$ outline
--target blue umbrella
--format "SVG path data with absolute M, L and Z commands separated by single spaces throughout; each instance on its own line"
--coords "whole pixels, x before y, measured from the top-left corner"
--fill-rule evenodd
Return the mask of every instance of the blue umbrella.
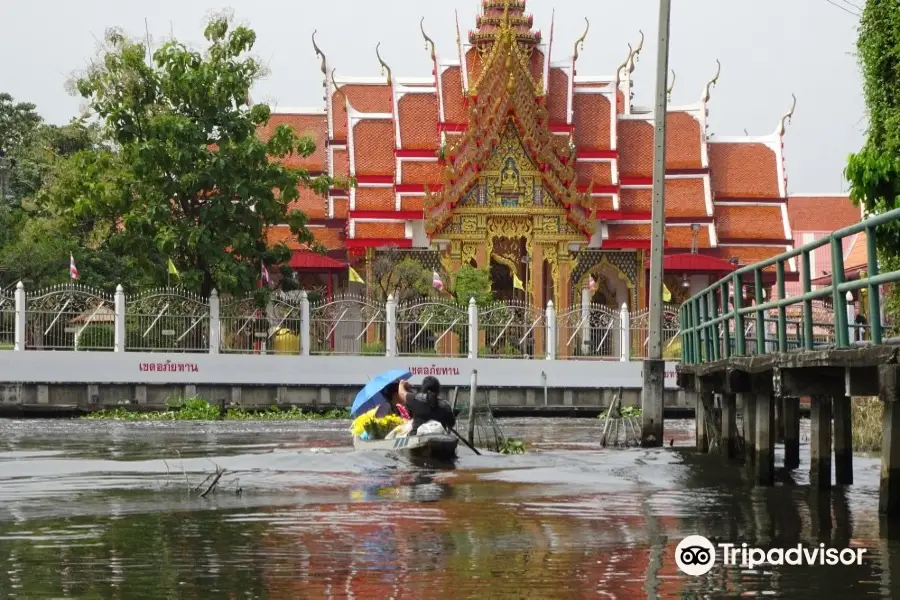
M 409 371 L 396 369 L 385 372 L 371 379 L 361 391 L 357 395 L 351 409 L 351 418 L 355 418 L 361 414 L 368 411 L 382 403 L 388 400 L 382 395 L 382 390 L 390 384 L 402 379 L 409 379 L 413 374 Z

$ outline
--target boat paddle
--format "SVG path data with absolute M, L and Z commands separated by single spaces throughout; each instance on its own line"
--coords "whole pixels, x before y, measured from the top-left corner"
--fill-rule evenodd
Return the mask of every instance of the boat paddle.
M 449 431 L 456 435 L 467 447 L 473 451 L 476 455 L 481 456 L 481 453 L 460 434 L 452 427 L 448 427 Z

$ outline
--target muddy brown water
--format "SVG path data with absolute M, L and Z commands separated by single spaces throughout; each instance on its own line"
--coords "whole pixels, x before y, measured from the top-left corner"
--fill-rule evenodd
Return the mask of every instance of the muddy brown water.
M 320 422 L 116 423 L 81 421 L 0 421 L 0 598 L 232 598 L 685 598 L 766 595 L 789 598 L 900 597 L 900 547 L 877 515 L 879 464 L 876 459 L 856 457 L 856 485 L 820 495 L 808 487 L 808 446 L 804 444 L 801 470 L 779 474 L 776 488 L 754 488 L 743 468 L 725 468 L 717 457 L 692 453 L 693 422 L 669 421 L 666 434 L 675 446 L 658 449 L 603 449 L 597 445 L 597 420 L 525 419 L 500 421 L 505 433 L 526 440 L 531 450 L 524 456 L 476 455 L 462 448 L 455 469 L 426 468 L 383 455 L 350 451 L 346 421 Z M 863 565 L 729 567 L 718 565 L 701 578 L 681 574 L 675 563 L 675 549 L 680 539 L 692 534 L 763 547 L 865 547 Z M 194 491 L 218 466 L 226 470 L 216 489 L 203 499 Z

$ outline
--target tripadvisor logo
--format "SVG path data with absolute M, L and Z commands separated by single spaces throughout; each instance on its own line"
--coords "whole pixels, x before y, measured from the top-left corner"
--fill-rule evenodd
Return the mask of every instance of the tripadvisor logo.
M 791 565 L 826 566 L 847 565 L 861 565 L 863 556 L 867 550 L 862 548 L 826 548 L 824 544 L 811 548 L 805 548 L 800 544 L 787 549 L 777 548 L 766 550 L 759 548 L 750 547 L 745 543 L 739 546 L 732 543 L 719 543 L 722 564 L 726 566 L 738 566 L 748 569 L 764 564 L 775 566 Z M 687 575 L 701 576 L 709 572 L 716 564 L 716 548 L 710 540 L 703 536 L 693 535 L 685 538 L 676 547 L 675 558 L 678 568 Z

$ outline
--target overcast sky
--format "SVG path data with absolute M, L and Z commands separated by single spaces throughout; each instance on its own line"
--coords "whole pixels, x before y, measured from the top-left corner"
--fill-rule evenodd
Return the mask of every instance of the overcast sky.
M 322 76 L 309 37 L 318 28 L 318 42 L 340 75 L 378 76 L 381 71 L 374 52 L 376 43 L 396 76 L 429 76 L 431 67 L 418 26 L 420 17 L 443 57 L 455 54 L 454 10 L 458 10 L 462 36 L 472 27 L 481 2 L 477 0 L 297 0 L 290 2 L 267 0 L 157 0 L 148 3 L 131 0 L 0 0 L 0 91 L 10 92 L 17 100 L 33 102 L 49 122 L 64 123 L 78 112 L 80 100 L 68 95 L 63 86 L 71 73 L 84 67 L 108 26 L 118 26 L 137 36 L 144 36 L 146 18 L 152 42 L 157 46 L 170 35 L 193 44 L 200 44 L 206 15 L 229 8 L 238 21 L 254 27 L 259 38 L 255 51 L 272 70 L 254 92 L 254 99 L 284 106 L 322 106 Z M 842 172 L 848 154 L 861 147 L 867 125 L 855 47 L 858 18 L 824 0 L 674 0 L 672 12 L 670 65 L 676 74 L 672 105 L 695 104 L 706 81 L 715 73 L 715 59 L 722 61 L 722 73 L 710 103 L 710 132 L 718 136 L 766 135 L 774 131 L 781 115 L 790 107 L 792 92 L 799 98 L 796 113 L 784 139 L 790 193 L 844 192 Z M 653 106 L 658 4 L 656 0 L 609 1 L 529 0 L 528 9 L 547 39 L 552 10 L 556 11 L 554 58 L 569 57 L 588 17 L 592 26 L 578 63 L 580 75 L 611 75 L 627 55 L 627 43 L 637 43 L 642 28 L 647 38 L 635 75 L 635 104 Z M 832 0 L 848 9 L 864 0 Z

